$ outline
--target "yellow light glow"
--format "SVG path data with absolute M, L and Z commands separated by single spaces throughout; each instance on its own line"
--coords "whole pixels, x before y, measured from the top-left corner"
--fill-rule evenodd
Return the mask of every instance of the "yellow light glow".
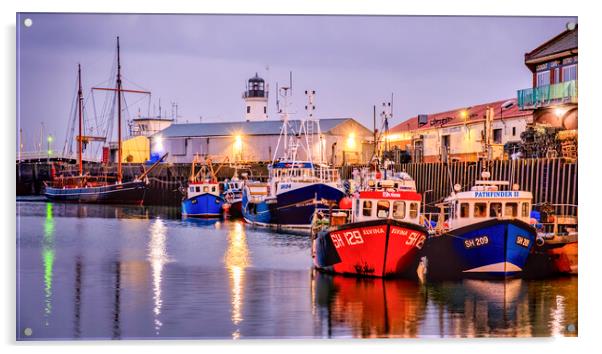
M 225 265 L 228 270 L 230 276 L 231 298 L 231 320 L 233 324 L 237 326 L 243 321 L 242 310 L 244 295 L 244 287 L 245 269 L 251 264 L 244 226 L 240 222 L 235 224 L 228 234 L 228 247 L 224 259 Z M 238 338 L 234 332 L 232 338 Z
M 153 289 L 153 295 L 154 305 L 153 309 L 155 330 L 156 334 L 158 335 L 163 324 L 160 317 L 162 306 L 162 275 L 164 266 L 169 260 L 166 242 L 167 228 L 162 220 L 157 218 L 150 228 L 150 238 L 148 246 L 148 259 L 150 263 L 152 273 Z
M 468 111 L 466 110 L 462 110 L 460 113 L 461 118 L 465 121 L 467 120 L 468 115 Z
M 158 136 L 154 138 L 154 152 L 162 152 L 164 148 L 163 145 L 163 138 L 162 136 Z
M 346 144 L 348 149 L 354 149 L 356 145 L 356 137 L 354 132 L 350 132 L 352 133 L 349 133 Z
M 554 111 L 555 115 L 559 118 L 563 116 L 566 111 L 565 109 L 560 108 L 556 108 Z
M 234 147 L 234 149 L 236 152 L 240 152 L 242 149 L 243 144 L 242 140 L 242 136 L 240 135 L 236 135 L 235 138 Z
M 403 135 L 401 134 L 390 134 L 386 136 L 386 140 L 389 141 L 399 141 L 403 139 Z

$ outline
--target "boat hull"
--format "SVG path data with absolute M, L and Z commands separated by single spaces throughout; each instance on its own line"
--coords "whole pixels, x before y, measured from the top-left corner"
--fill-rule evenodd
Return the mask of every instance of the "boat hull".
M 209 193 L 205 193 L 183 200 L 181 204 L 182 214 L 185 217 L 213 218 L 217 218 L 222 215 L 224 199 Z
M 377 277 L 398 277 L 410 274 L 412 267 L 416 265 L 419 252 L 427 237 L 427 230 L 418 225 L 389 219 L 383 219 L 347 224 L 336 228 L 318 232 L 315 236 L 312 243 L 312 256 L 315 268 L 331 273 Z
M 345 195 L 343 191 L 330 185 L 322 183 L 311 184 L 280 193 L 274 198 L 267 198 L 259 202 L 250 202 L 246 193 L 243 193 L 242 206 L 242 212 L 243 216 L 247 222 L 262 226 L 280 229 L 301 230 L 310 231 L 314 213 L 317 208 L 327 208 L 328 206 L 322 203 L 316 201 L 329 200 L 338 203 Z
M 432 279 L 485 278 L 491 279 L 521 276 L 524 269 L 535 241 L 536 233 L 534 228 L 528 224 L 518 220 L 499 220 L 495 219 L 481 222 L 453 230 L 440 236 L 429 237 L 423 252 L 426 258 L 427 278 Z
M 233 217 L 241 217 L 242 215 L 242 199 L 237 199 L 229 203 L 228 214 L 228 216 Z
M 59 202 L 88 203 L 109 204 L 135 204 L 142 205 L 145 193 L 147 187 L 145 182 L 141 181 L 133 181 L 119 184 L 106 185 L 106 186 L 74 188 L 62 188 L 46 187 L 44 194 L 49 201 Z

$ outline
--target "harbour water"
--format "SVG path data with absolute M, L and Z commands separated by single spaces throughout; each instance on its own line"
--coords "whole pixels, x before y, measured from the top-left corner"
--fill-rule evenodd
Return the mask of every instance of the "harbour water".
M 88 339 L 315 338 L 398 337 L 504 337 L 577 336 L 577 276 L 538 280 L 479 281 L 471 280 L 422 284 L 408 280 L 359 279 L 318 273 L 311 269 L 311 242 L 307 236 L 283 234 L 254 228 L 239 221 L 210 221 L 181 219 L 178 207 L 121 207 L 101 205 L 55 204 L 43 202 L 17 202 L 17 336 L 18 340 Z

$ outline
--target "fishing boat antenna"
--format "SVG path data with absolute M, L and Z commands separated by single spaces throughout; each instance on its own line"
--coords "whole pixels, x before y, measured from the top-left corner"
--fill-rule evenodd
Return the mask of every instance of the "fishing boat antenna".
M 290 87 L 283 86 L 278 89 L 281 90 L 277 92 L 277 95 L 282 97 L 284 100 L 284 109 L 277 108 L 282 120 L 281 132 L 278 139 L 277 145 L 274 151 L 272 162 L 272 165 L 276 160 L 282 138 L 283 140 L 284 138 L 283 147 L 285 153 L 284 156 L 288 157 L 289 152 L 288 139 L 288 127 L 289 129 L 288 120 L 288 96 L 291 94 Z

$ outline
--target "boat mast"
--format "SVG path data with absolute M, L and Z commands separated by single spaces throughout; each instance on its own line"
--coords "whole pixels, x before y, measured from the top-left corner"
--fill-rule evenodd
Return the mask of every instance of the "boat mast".
M 118 162 L 117 183 L 122 183 L 122 154 L 121 119 L 121 92 L 122 84 L 120 70 L 121 69 L 120 62 L 120 53 L 119 36 L 117 36 L 117 77 L 116 81 L 117 91 L 117 99 L 118 121 Z
M 81 66 L 82 65 L 78 64 L 78 113 L 79 117 L 78 152 L 78 162 L 79 176 L 81 177 L 83 174 L 83 163 L 82 159 L 83 151 L 83 136 L 82 132 L 83 120 L 83 111 L 82 107 L 83 103 L 83 99 L 81 79 Z

